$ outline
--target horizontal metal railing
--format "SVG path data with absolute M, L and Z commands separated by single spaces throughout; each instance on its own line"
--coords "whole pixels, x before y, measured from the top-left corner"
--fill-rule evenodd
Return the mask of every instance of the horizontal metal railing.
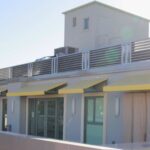
M 30 63 L 16 66 L 8 68 L 0 69 L 0 81 L 10 79 L 22 77 L 29 77 L 41 75 L 47 75 L 66 72 L 73 71 L 77 71 L 86 70 L 94 68 L 97 68 L 121 64 L 126 64 L 134 62 L 141 61 L 150 60 L 150 39 L 145 39 L 145 40 L 127 43 L 119 45 L 93 50 L 86 51 L 70 54 L 64 56 L 56 57 L 52 57 L 48 59 L 39 61 L 37 61 Z
M 139 61 L 149 60 L 150 58 L 150 39 L 146 39 L 148 40 L 136 41 L 138 42 L 132 42 L 132 49 L 131 58 L 132 62 Z
M 3 68 L 5 69 L 0 69 L 0 82 L 2 80 L 6 80 L 10 78 L 10 68 Z
M 82 53 L 77 53 L 75 54 L 71 54 L 66 56 L 58 57 L 58 72 L 74 71 L 78 70 L 82 70 Z
M 90 51 L 90 68 L 97 67 L 107 66 L 110 65 L 121 64 L 121 45 L 117 45 L 117 46 L 110 47 L 97 50 Z
M 15 66 L 11 68 L 12 74 L 12 78 L 25 77 L 29 76 L 28 75 L 28 64 L 25 64 L 21 65 Z
M 48 60 L 37 61 L 39 62 L 34 62 L 30 65 L 33 65 L 30 67 L 33 67 L 29 69 L 32 69 L 32 75 L 34 76 L 47 74 L 51 74 L 51 70 L 52 66 L 51 68 L 52 62 L 52 60 L 50 59 L 46 59 Z

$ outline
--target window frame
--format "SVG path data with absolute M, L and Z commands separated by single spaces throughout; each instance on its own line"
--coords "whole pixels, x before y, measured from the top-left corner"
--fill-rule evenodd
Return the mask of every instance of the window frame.
M 77 26 L 77 19 L 78 18 L 74 17 L 72 19 L 72 26 L 75 27 Z
M 84 30 L 88 30 L 89 28 L 89 17 L 87 17 L 83 19 L 83 28 Z

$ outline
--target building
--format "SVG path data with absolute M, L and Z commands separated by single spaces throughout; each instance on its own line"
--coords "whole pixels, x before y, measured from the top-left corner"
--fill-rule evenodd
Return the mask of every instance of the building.
M 147 38 L 148 38 L 149 28 L 149 21 L 146 19 L 118 9 L 95 1 L 90 3 L 89 3 L 70 10 L 65 12 L 64 11 L 65 19 L 65 40 L 64 45 L 67 46 L 71 46 L 76 47 L 82 50 L 92 50 L 115 45 L 122 43 L 125 43 L 133 41 L 141 40 Z
M 67 48 L 56 49 L 54 56 L 47 59 L 43 59 L 30 63 L 8 68 L 0 69 L 0 95 L 0 129 L 5 131 L 8 130 L 12 132 L 43 137 L 67 140 L 69 141 L 80 142 L 98 145 L 104 144 L 127 143 L 149 141 L 150 137 L 150 123 L 149 119 L 150 113 L 150 77 L 150 49 L 150 39 L 148 39 L 148 28 L 149 20 L 105 5 L 98 2 L 92 2 L 78 8 L 65 12 L 65 45 Z M 130 36 L 124 36 L 124 34 Z M 105 40 L 100 40 L 104 38 Z

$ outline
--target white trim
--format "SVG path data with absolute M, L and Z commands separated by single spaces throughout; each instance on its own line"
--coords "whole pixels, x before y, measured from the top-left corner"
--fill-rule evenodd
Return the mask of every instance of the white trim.
M 84 94 L 82 94 L 81 103 L 81 131 L 80 136 L 81 134 L 80 138 L 80 142 L 83 143 L 84 143 L 84 110 L 85 98 Z
M 121 64 L 125 64 L 126 62 L 126 46 L 127 45 L 123 44 L 121 46 Z
M 67 102 L 67 95 L 64 95 L 64 112 L 63 116 L 64 114 L 63 119 L 63 140 L 66 140 L 66 113 L 68 112 L 66 110 L 67 106 L 66 108 Z

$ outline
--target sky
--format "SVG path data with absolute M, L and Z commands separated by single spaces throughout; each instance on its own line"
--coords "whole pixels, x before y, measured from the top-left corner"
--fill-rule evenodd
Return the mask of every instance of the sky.
M 78 6 L 92 1 L 93 0 L 62 0 L 64 1 L 56 0 L 0 0 L 0 68 L 3 68 L 20 64 L 22 64 L 34 61 L 39 58 L 46 56 L 52 56 L 55 48 L 62 47 L 64 44 L 64 16 L 62 12 Z M 107 4 L 127 11 L 150 19 L 150 1 L 146 0 L 96 0 Z

